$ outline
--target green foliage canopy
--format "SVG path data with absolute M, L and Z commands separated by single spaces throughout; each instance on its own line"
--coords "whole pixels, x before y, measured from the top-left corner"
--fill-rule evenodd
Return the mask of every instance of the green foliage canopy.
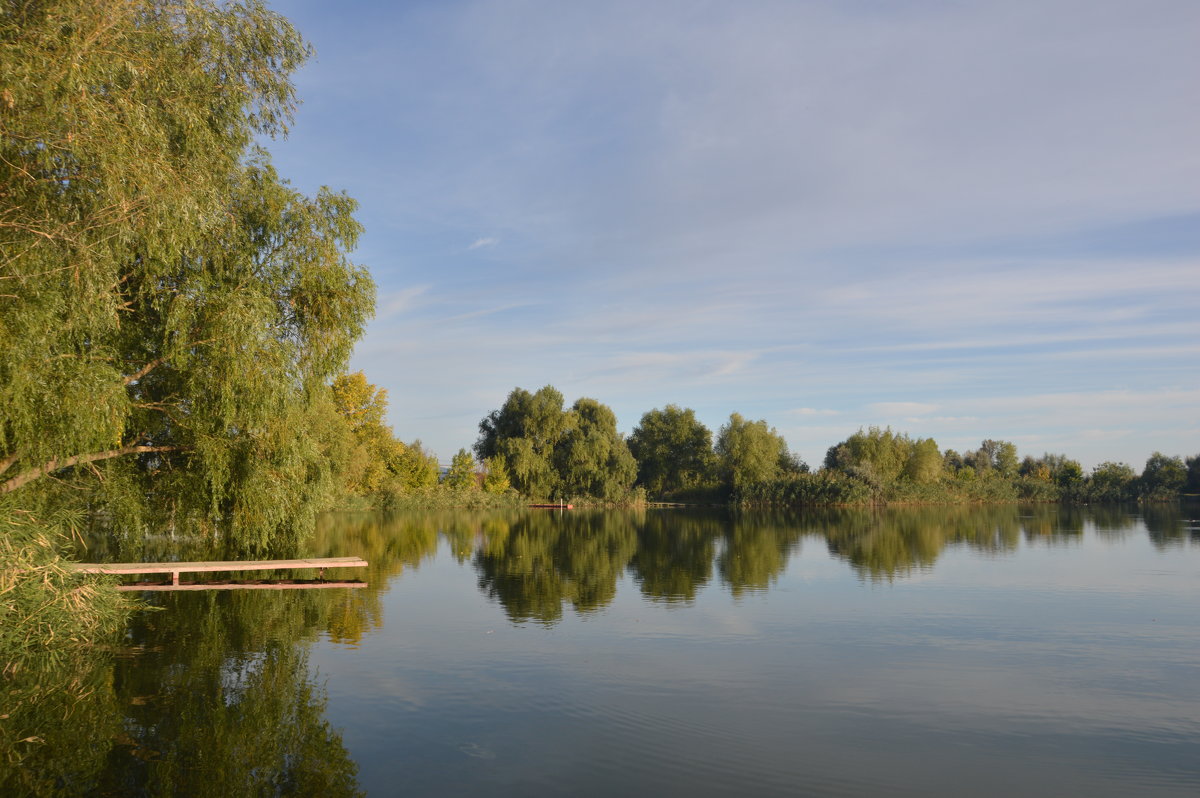
M 765 420 L 749 421 L 737 413 L 732 413 L 728 423 L 720 428 L 715 447 L 720 474 L 726 485 L 737 490 L 756 484 L 770 482 L 787 471 L 797 472 L 803 468 L 790 453 L 785 440 L 775 429 L 768 426 Z
M 630 436 L 628 445 L 638 464 L 638 482 L 655 497 L 700 486 L 714 478 L 715 460 L 711 431 L 696 419 L 694 411 L 671 404 L 661 410 L 655 409 L 644 414 Z
M 460 449 L 452 459 L 450 467 L 443 480 L 443 484 L 453 490 L 470 490 L 479 488 L 475 475 L 476 469 L 476 463 L 473 456 L 465 449 Z
M 625 441 L 617 430 L 615 414 L 610 408 L 593 399 L 581 398 L 575 402 L 568 414 L 569 423 L 555 449 L 555 461 L 562 491 L 567 496 L 587 496 L 615 502 L 625 496 L 632 487 L 637 475 L 637 464 Z
M 1183 489 L 1187 481 L 1188 471 L 1183 461 L 1179 456 L 1172 457 L 1165 455 L 1160 452 L 1154 452 L 1148 459 L 1143 470 L 1141 478 L 1144 494 L 1150 496 L 1173 496 Z
M 1136 495 L 1137 474 L 1132 467 L 1124 463 L 1104 462 L 1094 468 L 1091 475 L 1088 496 L 1091 501 L 1106 501 L 1115 502 L 1132 500 Z
M 227 4 L 204 0 L 67 0 L 6 6 L 0 17 L 0 395 L 0 493 L 27 491 L 46 475 L 87 480 L 115 514 L 155 506 L 174 516 L 220 518 L 240 544 L 252 549 L 311 527 L 314 511 L 337 488 L 337 463 L 345 453 L 323 383 L 340 370 L 373 308 L 374 286 L 366 271 L 347 260 L 360 232 L 350 197 L 323 189 L 312 198 L 291 189 L 252 142 L 255 135 L 285 133 L 295 102 L 290 75 L 309 53 L 295 29 L 256 0 Z
M 611 409 L 593 399 L 581 398 L 568 410 L 564 409 L 563 395 L 548 384 L 534 394 L 518 387 L 512 391 L 501 408 L 491 413 L 479 423 L 480 436 L 475 445 L 476 455 L 490 462 L 501 457 L 514 489 L 531 498 L 590 497 L 613 501 L 627 494 L 636 478 L 636 462 L 616 427 L 616 419 Z
M 513 486 L 520 492 L 533 498 L 549 498 L 558 487 L 558 477 L 552 465 L 554 449 L 568 426 L 569 420 L 564 410 L 562 393 L 548 385 L 534 393 L 517 387 L 512 391 L 501 408 L 492 412 L 479 423 L 480 435 L 475 445 L 475 452 L 482 460 L 499 456 L 504 458 Z
M 386 478 L 397 471 L 405 449 L 404 444 L 395 439 L 392 429 L 383 421 L 387 408 L 387 392 L 367 382 L 365 375 L 360 371 L 338 376 L 331 385 L 331 391 L 336 410 L 344 420 L 353 438 L 354 442 L 345 477 L 347 491 L 355 495 L 364 496 L 379 490 Z
M 888 428 L 871 427 L 865 431 L 861 429 L 826 452 L 825 468 L 861 477 L 872 484 L 887 485 L 904 478 L 919 483 L 934 482 L 942 475 L 944 459 L 933 439 L 912 439 L 908 435 L 894 433 Z

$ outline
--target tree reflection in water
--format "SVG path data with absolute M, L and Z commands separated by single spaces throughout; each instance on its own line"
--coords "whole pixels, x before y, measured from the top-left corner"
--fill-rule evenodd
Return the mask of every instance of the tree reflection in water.
M 286 602 L 274 591 L 223 591 L 165 595 L 164 611 L 140 613 L 131 624 L 127 646 L 99 657 L 95 653 L 56 663 L 30 662 L 10 680 L 3 720 L 3 767 L 0 790 L 5 795 L 185 795 L 210 796 L 259 795 L 359 795 L 355 766 L 336 731 L 324 720 L 325 694 L 310 673 L 306 644 L 328 623 L 332 591 L 294 591 Z
M 805 542 L 825 549 L 866 581 L 891 581 L 933 566 L 948 546 L 960 546 L 1002 557 L 1025 545 L 1076 545 L 1087 528 L 1102 536 L 1126 535 L 1138 527 L 1136 516 L 1105 508 L 993 505 L 757 512 L 720 510 L 438 512 L 328 515 L 305 547 L 275 556 L 362 556 L 370 562 L 363 589 L 300 591 L 240 591 L 154 594 L 163 611 L 137 615 L 123 647 L 26 665 L 7 676 L 0 702 L 0 795 L 356 795 L 356 766 L 325 715 L 325 695 L 308 662 L 309 644 L 320 637 L 354 647 L 383 626 L 383 597 L 391 580 L 433 558 L 443 544 L 456 561 L 473 567 L 479 589 L 515 623 L 557 624 L 567 610 L 587 614 L 610 605 L 625 574 L 647 600 L 664 603 L 693 603 L 704 588 L 726 590 L 735 597 L 771 588 Z M 1195 511 L 1171 505 L 1144 508 L 1143 517 L 1152 545 L 1168 548 L 1196 538 Z M 154 539 L 136 554 L 201 559 L 213 556 L 200 540 Z M 119 541 L 106 550 L 127 554 Z

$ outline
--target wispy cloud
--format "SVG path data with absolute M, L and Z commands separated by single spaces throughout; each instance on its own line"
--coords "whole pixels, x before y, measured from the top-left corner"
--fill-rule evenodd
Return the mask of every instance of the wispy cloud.
M 377 320 L 385 320 L 411 310 L 416 307 L 420 299 L 430 291 L 431 285 L 423 284 L 390 291 L 380 297 L 377 303 L 376 316 Z
M 887 416 L 899 416 L 926 415 L 939 409 L 939 405 L 916 402 L 881 402 L 869 404 L 870 411 Z
M 499 244 L 499 239 L 494 237 L 484 237 L 477 239 L 467 247 L 468 251 L 475 250 L 487 247 L 492 247 Z

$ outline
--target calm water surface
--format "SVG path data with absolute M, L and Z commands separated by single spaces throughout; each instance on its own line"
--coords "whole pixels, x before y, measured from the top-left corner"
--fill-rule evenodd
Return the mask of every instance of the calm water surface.
M 471 513 L 330 516 L 304 554 L 368 558 L 367 589 L 147 594 L 163 611 L 140 615 L 121 650 L 43 680 L 67 686 L 13 714 L 42 741 L 1 783 L 11 792 L 117 795 L 574 795 L 1194 796 L 1200 793 L 1200 529 L 1195 507 L 1103 512 L 1042 506 L 784 513 L 698 511 Z M 112 558 L 197 558 L 199 550 L 160 540 L 132 551 L 110 541 L 91 555 Z

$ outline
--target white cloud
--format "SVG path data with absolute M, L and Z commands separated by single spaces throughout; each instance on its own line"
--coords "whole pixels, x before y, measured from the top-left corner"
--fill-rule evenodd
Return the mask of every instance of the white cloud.
M 496 246 L 499 242 L 499 238 L 489 237 L 485 237 L 477 239 L 466 248 L 469 250 L 474 250 L 486 247 L 491 247 Z
M 939 409 L 939 405 L 919 402 L 878 402 L 869 404 L 869 408 L 874 412 L 886 416 L 926 415 Z
M 806 416 L 817 416 L 838 415 L 840 411 L 829 409 L 821 409 L 806 407 L 801 407 L 788 410 L 787 413 L 795 415 Z

